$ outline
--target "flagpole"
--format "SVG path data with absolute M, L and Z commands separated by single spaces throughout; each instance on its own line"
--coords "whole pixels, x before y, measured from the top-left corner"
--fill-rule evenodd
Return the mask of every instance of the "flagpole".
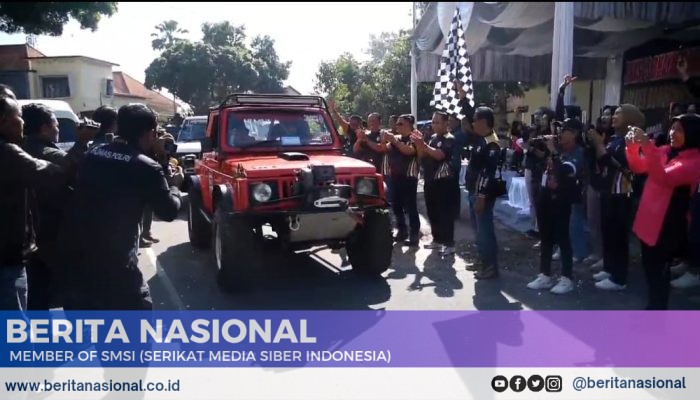
M 411 78 L 410 82 L 411 110 L 411 114 L 417 119 L 419 118 L 417 114 L 417 88 L 416 55 L 416 47 L 411 40 L 411 48 L 410 52 L 411 56 Z M 416 22 L 416 2 L 412 2 L 412 18 L 413 34 L 415 34 Z

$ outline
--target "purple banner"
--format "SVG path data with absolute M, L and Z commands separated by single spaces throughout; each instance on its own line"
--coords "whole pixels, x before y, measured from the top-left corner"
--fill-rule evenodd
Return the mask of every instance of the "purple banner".
M 3 341 L 0 345 L 0 367 L 92 367 L 96 366 L 131 367 L 456 367 L 700 367 L 700 312 L 688 311 L 651 312 L 645 311 L 259 311 L 158 311 L 153 313 L 133 312 L 15 313 L 1 311 Z M 89 348 L 110 356 L 105 359 L 78 359 Z

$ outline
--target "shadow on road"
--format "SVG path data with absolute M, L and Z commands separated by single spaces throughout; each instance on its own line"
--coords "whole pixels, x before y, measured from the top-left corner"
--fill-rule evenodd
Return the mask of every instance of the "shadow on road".
M 158 263 L 165 273 L 167 280 L 157 273 L 149 282 L 154 299 L 164 299 L 160 304 L 155 304 L 155 308 L 170 309 L 178 307 L 171 297 L 175 291 L 184 309 L 209 310 L 235 309 L 242 310 L 362 310 L 375 309 L 370 306 L 386 302 L 391 297 L 390 287 L 384 279 L 372 280 L 359 277 L 351 271 L 330 270 L 329 263 L 323 262 L 323 257 L 280 251 L 268 251 L 265 255 L 265 265 L 252 283 L 248 292 L 233 294 L 224 293 L 216 284 L 216 264 L 211 251 L 195 251 L 189 243 L 182 243 L 169 248 L 158 256 Z M 172 285 L 175 290 L 168 290 L 168 285 Z

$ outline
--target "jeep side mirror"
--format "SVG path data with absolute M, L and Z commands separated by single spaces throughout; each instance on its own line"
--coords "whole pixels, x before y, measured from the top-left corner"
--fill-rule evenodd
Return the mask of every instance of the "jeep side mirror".
M 203 137 L 201 144 L 201 148 L 202 152 L 209 152 L 213 151 L 213 143 L 211 137 L 205 137 L 204 139 Z

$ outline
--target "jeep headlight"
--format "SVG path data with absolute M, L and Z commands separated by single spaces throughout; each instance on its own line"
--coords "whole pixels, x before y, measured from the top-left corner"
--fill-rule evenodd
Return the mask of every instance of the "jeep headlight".
M 377 183 L 376 179 L 368 178 L 359 178 L 356 183 L 356 190 L 357 194 L 362 195 L 378 195 Z
M 273 193 L 272 188 L 269 184 L 265 183 L 259 183 L 252 186 L 252 195 L 255 201 L 260 202 L 265 202 L 269 201 L 272 197 Z

